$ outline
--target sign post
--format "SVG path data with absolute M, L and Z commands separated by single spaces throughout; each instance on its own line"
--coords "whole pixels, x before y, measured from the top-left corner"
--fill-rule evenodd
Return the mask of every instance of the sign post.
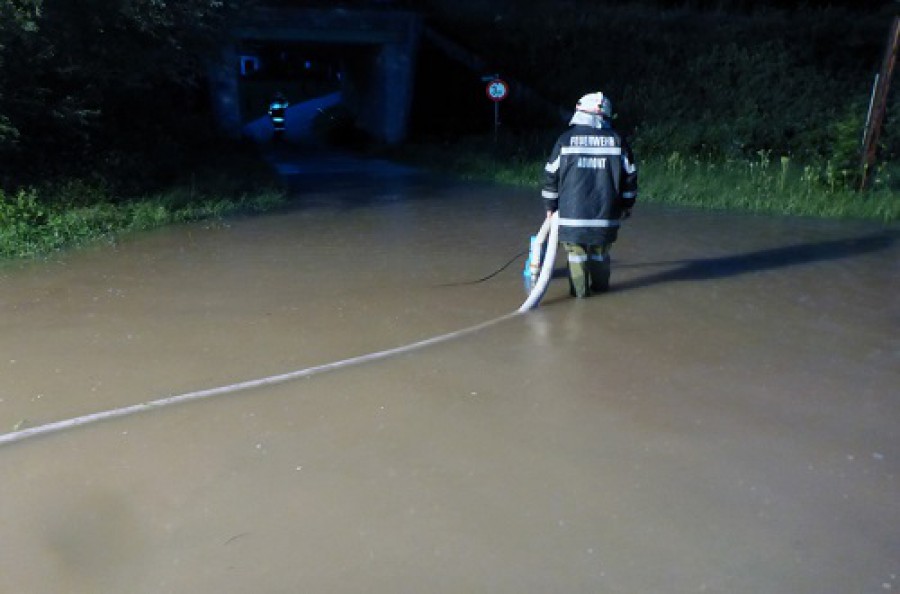
M 487 82 L 486 91 L 487 96 L 494 104 L 494 141 L 496 144 L 498 137 L 498 132 L 500 124 L 499 111 L 500 102 L 507 97 L 509 90 L 508 84 L 496 75 L 482 77 L 483 82 Z

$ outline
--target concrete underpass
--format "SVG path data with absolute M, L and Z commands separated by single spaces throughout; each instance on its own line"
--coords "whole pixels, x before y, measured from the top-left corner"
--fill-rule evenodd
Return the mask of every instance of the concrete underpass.
M 233 33 L 234 42 L 223 48 L 220 62 L 211 69 L 212 92 L 220 125 L 231 137 L 247 136 L 261 143 L 271 139 L 272 129 L 267 113 L 268 105 L 275 93 L 282 92 L 291 103 L 287 111 L 285 138 L 295 144 L 313 140 L 313 122 L 317 116 L 343 117 L 377 141 L 394 145 L 406 138 L 412 101 L 416 54 L 421 32 L 421 16 L 410 12 L 336 9 L 256 9 Z

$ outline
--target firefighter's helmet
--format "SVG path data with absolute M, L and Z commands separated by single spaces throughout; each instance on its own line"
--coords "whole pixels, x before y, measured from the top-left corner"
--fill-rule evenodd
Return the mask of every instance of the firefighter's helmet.
M 612 118 L 612 102 L 601 92 L 595 92 L 583 96 L 578 102 L 576 106 L 576 110 L 602 116 L 608 118 Z

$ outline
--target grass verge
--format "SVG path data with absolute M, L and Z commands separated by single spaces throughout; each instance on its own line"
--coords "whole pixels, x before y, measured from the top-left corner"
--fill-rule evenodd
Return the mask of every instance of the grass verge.
M 251 160 L 244 162 L 229 161 L 229 166 L 197 171 L 184 180 L 174 182 L 167 188 L 125 198 L 118 196 L 103 183 L 71 180 L 38 188 L 22 188 L 12 192 L 0 191 L 0 260 L 41 257 L 57 251 L 102 241 L 113 241 L 125 234 L 154 229 L 170 224 L 223 218 L 239 214 L 265 212 L 286 204 L 287 196 L 272 172 Z
M 666 156 L 639 159 L 640 185 L 640 201 L 747 212 L 828 218 L 873 220 L 888 223 L 900 221 L 900 168 L 882 167 L 873 177 L 872 187 L 864 192 L 856 191 L 832 163 L 802 164 L 785 157 L 775 158 L 761 151 L 755 160 L 727 159 L 703 159 L 674 152 Z M 539 189 L 544 160 L 504 146 L 495 146 L 487 139 L 459 144 L 418 146 L 404 151 L 396 157 L 426 167 L 436 167 L 468 179 L 489 181 Z

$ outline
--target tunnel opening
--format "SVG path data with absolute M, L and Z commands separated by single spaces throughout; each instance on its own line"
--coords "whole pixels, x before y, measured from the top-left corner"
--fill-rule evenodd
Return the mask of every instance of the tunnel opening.
M 412 100 L 414 69 L 421 20 L 417 13 L 336 9 L 260 9 L 256 10 L 234 33 L 234 44 L 224 49 L 222 62 L 211 69 L 212 90 L 220 125 L 229 135 L 247 137 L 258 142 L 272 141 L 274 128 L 268 114 L 270 102 L 278 92 L 286 97 L 284 140 L 301 144 L 322 142 L 322 136 L 364 135 L 379 143 L 396 144 L 406 139 Z
M 358 123 L 355 89 L 371 65 L 367 63 L 367 55 L 371 55 L 378 47 L 369 45 L 343 46 L 338 44 L 301 42 L 275 43 L 258 40 L 244 40 L 240 46 L 241 76 L 238 85 L 238 97 L 243 120 L 242 135 L 258 142 L 272 142 L 274 137 L 269 109 L 275 97 L 282 96 L 287 102 L 284 140 L 297 145 L 335 144 L 342 145 L 361 141 L 371 137 Z

